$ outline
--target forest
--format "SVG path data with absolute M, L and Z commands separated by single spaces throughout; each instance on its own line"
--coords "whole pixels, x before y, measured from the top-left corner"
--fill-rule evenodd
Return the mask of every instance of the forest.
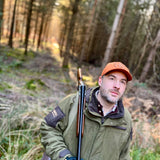
M 70 93 L 77 92 L 77 68 L 82 67 L 83 80 L 87 87 L 91 87 L 98 85 L 97 81 L 102 69 L 108 62 L 119 61 L 125 64 L 130 70 L 133 76 L 133 81 L 129 84 L 126 92 L 123 98 L 123 102 L 131 113 L 133 120 L 133 138 L 131 146 L 131 153 L 132 160 L 160 160 L 160 53 L 160 0 L 46 0 L 0 0 L 0 160 L 40 160 L 45 150 L 40 142 L 40 134 L 39 129 L 41 122 L 44 118 L 63 97 Z

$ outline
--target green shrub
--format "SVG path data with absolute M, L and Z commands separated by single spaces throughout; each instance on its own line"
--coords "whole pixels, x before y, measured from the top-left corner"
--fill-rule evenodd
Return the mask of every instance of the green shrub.
M 131 153 L 132 160 L 160 160 L 160 154 L 159 153 L 155 151 L 151 151 L 151 150 L 146 148 L 146 149 L 143 148 L 133 147 Z
M 33 79 L 29 80 L 27 83 L 26 81 L 25 88 L 26 88 L 30 90 L 36 90 L 38 87 L 38 85 L 42 86 L 46 85 L 39 79 Z

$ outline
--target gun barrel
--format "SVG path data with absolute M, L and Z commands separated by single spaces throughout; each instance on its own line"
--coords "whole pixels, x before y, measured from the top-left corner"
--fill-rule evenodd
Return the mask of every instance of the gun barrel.
M 85 99 L 84 101 L 85 97 L 85 86 L 83 86 L 85 85 L 81 86 L 81 92 L 80 99 L 81 103 L 80 103 L 79 118 L 79 129 L 78 140 L 78 144 L 77 159 L 80 160 L 81 158 L 80 159 L 81 156 L 81 146 L 83 131 L 84 127 L 84 123 L 83 110 L 85 103 Z

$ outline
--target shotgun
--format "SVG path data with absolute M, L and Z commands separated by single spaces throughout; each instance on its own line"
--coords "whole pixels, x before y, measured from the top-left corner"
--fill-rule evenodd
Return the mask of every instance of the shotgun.
M 67 160 L 84 160 L 82 159 L 81 158 L 81 148 L 82 138 L 84 131 L 84 116 L 83 111 L 85 104 L 85 95 L 86 87 L 83 82 L 82 79 L 81 69 L 79 67 L 77 71 L 78 88 L 79 96 L 79 100 L 77 114 L 77 128 L 76 132 L 78 139 L 77 153 L 77 157 L 68 157 Z
M 83 111 L 85 104 L 85 95 L 86 87 L 83 82 L 82 79 L 82 75 L 80 67 L 77 72 L 78 85 L 79 95 L 79 100 L 77 120 L 77 132 L 78 140 L 77 155 L 77 160 L 81 160 L 81 146 L 82 138 L 84 130 L 84 116 Z

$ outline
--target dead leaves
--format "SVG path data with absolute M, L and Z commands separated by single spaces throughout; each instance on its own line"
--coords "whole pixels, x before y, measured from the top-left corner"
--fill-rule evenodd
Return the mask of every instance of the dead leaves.
M 155 125 L 154 123 L 154 126 L 151 132 L 152 137 L 157 141 L 160 143 L 160 123 L 156 123 Z
M 132 106 L 133 105 L 132 102 L 136 97 L 132 97 L 128 98 L 127 97 L 123 97 L 123 103 L 126 108 L 128 108 Z
M 160 125 L 159 120 L 156 124 L 156 122 L 160 117 L 160 116 L 156 110 L 158 110 L 159 109 L 154 106 L 154 101 L 151 99 L 144 99 L 133 96 L 128 98 L 126 97 L 123 98 L 123 103 L 125 107 L 129 110 L 132 116 L 133 120 L 133 128 L 134 132 L 133 137 L 133 143 L 136 141 L 138 141 L 139 145 L 143 146 L 144 147 L 148 147 L 152 146 L 156 142 L 160 143 Z M 150 144 L 150 146 L 147 145 Z

